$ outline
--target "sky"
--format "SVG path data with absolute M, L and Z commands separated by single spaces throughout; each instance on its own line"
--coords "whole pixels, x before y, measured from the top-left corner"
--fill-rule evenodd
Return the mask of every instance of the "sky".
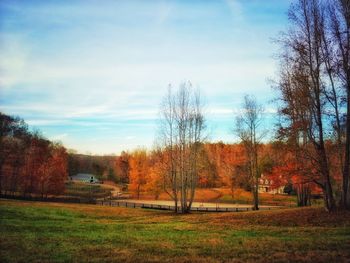
M 48 139 L 62 142 L 66 148 L 74 149 L 81 153 L 102 154 L 118 154 L 123 150 L 130 150 L 140 147 L 152 148 L 157 134 L 160 104 L 169 84 L 176 88 L 185 81 L 189 81 L 200 90 L 204 99 L 208 139 L 215 141 L 233 142 L 237 140 L 232 131 L 235 115 L 240 112 L 244 94 L 254 95 L 265 108 L 266 125 L 270 131 L 273 127 L 275 108 L 270 102 L 275 96 L 269 80 L 276 76 L 277 64 L 275 57 L 279 47 L 271 40 L 277 37 L 279 32 L 287 28 L 287 13 L 291 0 L 138 0 L 79 0 L 21 0 L 0 0 L 0 111 L 10 115 L 20 116 L 34 129 L 38 129 Z

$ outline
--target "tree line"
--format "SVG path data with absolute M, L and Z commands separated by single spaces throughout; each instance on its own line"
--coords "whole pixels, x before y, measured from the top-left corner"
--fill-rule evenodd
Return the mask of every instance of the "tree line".
M 167 193 L 173 200 L 180 213 L 186 213 L 190 211 L 197 187 L 209 187 L 225 185 L 233 189 L 238 185 L 252 191 L 254 199 L 253 205 L 254 209 L 259 209 L 259 181 L 262 174 L 269 176 L 276 186 L 281 185 L 290 186 L 297 193 L 299 205 L 310 205 L 310 194 L 317 189 L 321 190 L 326 210 L 333 211 L 338 207 L 350 210 L 350 97 L 350 0 L 297 0 L 291 5 L 288 15 L 290 27 L 276 39 L 281 48 L 279 54 L 279 74 L 274 86 L 277 92 L 278 113 L 279 121 L 274 142 L 263 143 L 264 131 L 262 127 L 264 109 L 253 96 L 246 96 L 243 101 L 242 110 L 232 122 L 234 133 L 241 139 L 238 145 L 208 144 L 205 132 L 206 125 L 204 112 L 200 94 L 189 82 L 181 84 L 177 89 L 169 87 L 160 107 L 160 123 L 156 147 L 150 152 L 140 148 L 130 153 L 124 152 L 120 156 L 100 159 L 71 153 L 68 158 L 69 174 L 85 171 L 92 171 L 103 178 L 113 180 L 119 183 L 129 183 L 130 190 L 138 197 L 146 190 L 151 191 L 157 199 L 162 191 Z M 22 120 L 1 114 L 0 161 L 0 190 L 9 192 L 34 193 L 44 195 L 61 192 L 67 173 L 67 153 L 61 145 L 48 141 L 37 133 L 30 132 Z
M 39 134 L 39 132 L 33 132 L 29 131 L 28 126 L 22 119 L 6 115 L 0 112 L 0 194 L 9 195 L 19 195 L 26 197 L 29 195 L 38 195 L 43 198 L 49 195 L 57 195 L 63 193 L 65 184 L 64 184 L 67 177 L 67 154 L 66 150 L 61 144 L 49 141 Z

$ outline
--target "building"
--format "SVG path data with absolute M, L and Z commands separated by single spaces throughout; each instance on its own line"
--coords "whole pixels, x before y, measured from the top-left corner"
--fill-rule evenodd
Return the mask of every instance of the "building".
M 284 185 L 276 185 L 272 179 L 270 179 L 262 174 L 259 180 L 258 192 L 261 193 L 280 194 L 284 194 Z
M 76 175 L 69 177 L 74 181 L 78 181 L 88 183 L 100 183 L 100 182 L 96 177 L 96 176 L 92 174 L 80 173 Z

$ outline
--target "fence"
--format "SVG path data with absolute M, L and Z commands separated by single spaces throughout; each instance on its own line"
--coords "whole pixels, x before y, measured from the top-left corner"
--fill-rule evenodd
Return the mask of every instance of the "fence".
M 98 205 L 116 207 L 140 208 L 150 209 L 165 210 L 170 210 L 175 211 L 175 206 L 167 205 L 148 204 L 144 203 L 125 202 L 115 201 L 111 201 L 97 200 L 96 204 Z M 221 207 L 218 206 L 214 207 L 191 207 L 191 211 L 206 212 L 234 212 L 253 211 L 252 207 Z M 279 207 L 261 207 L 258 209 L 263 210 L 269 210 L 281 208 Z M 178 211 L 180 211 L 182 207 L 178 206 Z
M 168 210 L 175 211 L 175 205 L 164 205 L 141 203 L 129 202 L 123 201 L 90 199 L 72 198 L 67 198 L 53 197 L 45 198 L 30 196 L 25 197 L 21 196 L 15 196 L 1 195 L 0 198 L 13 199 L 24 200 L 28 201 L 55 202 L 71 203 L 92 204 L 100 205 L 105 206 L 119 207 L 138 208 L 151 209 L 164 210 Z M 199 207 L 191 207 L 191 211 L 206 212 L 234 212 L 253 211 L 252 207 L 221 207 L 218 205 L 215 207 L 207 207 L 203 206 Z M 259 210 L 271 210 L 275 209 L 282 208 L 281 206 L 277 207 L 261 207 L 260 205 Z M 178 206 L 178 211 L 180 211 L 182 207 Z

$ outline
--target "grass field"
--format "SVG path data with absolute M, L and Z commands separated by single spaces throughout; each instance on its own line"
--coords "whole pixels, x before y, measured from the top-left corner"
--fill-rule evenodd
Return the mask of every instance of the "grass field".
M 241 189 L 235 189 L 233 198 L 230 188 L 197 188 L 196 191 L 194 200 L 198 202 L 217 202 L 239 204 L 252 204 L 253 198 L 252 193 Z M 296 206 L 296 196 L 289 195 L 275 194 L 263 193 L 259 193 L 259 201 L 261 205 L 266 205 Z M 154 196 L 150 194 L 142 193 L 139 199 L 150 200 L 154 200 Z M 171 200 L 169 196 L 165 193 L 161 193 L 158 200 Z M 136 196 L 133 197 L 136 198 Z
M 77 197 L 88 198 L 100 198 L 109 197 L 111 192 L 113 188 L 107 185 L 95 184 L 91 184 L 79 182 L 74 182 L 70 181 L 66 183 L 64 195 L 67 196 Z
M 31 202 L 0 200 L 0 262 L 240 262 L 244 261 L 257 262 L 350 262 L 350 213 L 327 214 L 321 208 L 298 208 L 274 211 L 234 213 L 176 215 L 171 212 L 86 205 Z
M 222 188 L 220 189 L 219 189 L 222 194 L 220 198 L 219 197 L 219 201 L 232 203 L 243 204 L 251 204 L 253 201 L 253 197 L 251 192 L 246 191 L 242 189 L 235 189 L 233 198 L 232 195 L 231 190 L 227 188 Z M 296 205 L 296 196 L 290 195 L 275 194 L 265 193 L 259 193 L 259 203 L 261 204 L 272 205 L 279 205 L 292 206 Z

